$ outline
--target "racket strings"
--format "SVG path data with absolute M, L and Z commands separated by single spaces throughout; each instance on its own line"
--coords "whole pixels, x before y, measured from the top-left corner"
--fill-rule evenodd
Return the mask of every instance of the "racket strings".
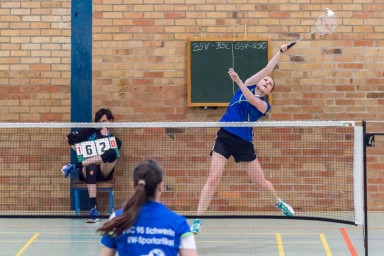
M 327 35 L 333 33 L 337 26 L 337 20 L 335 16 L 333 15 L 334 16 L 323 15 L 318 18 L 315 23 L 316 28 L 316 32 L 320 34 L 321 35 Z

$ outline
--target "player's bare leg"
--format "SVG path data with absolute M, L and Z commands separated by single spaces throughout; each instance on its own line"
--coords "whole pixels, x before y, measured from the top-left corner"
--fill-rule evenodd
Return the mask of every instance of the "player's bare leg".
M 197 215 L 202 215 L 208 208 L 218 185 L 219 185 L 227 159 L 221 155 L 215 152 L 212 152 L 212 156 L 210 169 L 208 178 L 203 188 L 201 193 L 197 211 Z M 191 227 L 191 231 L 196 234 L 200 233 L 201 219 L 196 219 L 192 221 Z
M 286 203 L 277 196 L 275 189 L 272 183 L 265 178 L 264 173 L 258 160 L 259 159 L 255 159 L 255 160 L 246 164 L 246 170 L 251 180 L 251 181 L 264 190 L 269 191 L 270 195 L 273 205 L 284 213 L 284 215 L 288 216 L 292 216 L 294 215 L 294 211 L 291 206 Z

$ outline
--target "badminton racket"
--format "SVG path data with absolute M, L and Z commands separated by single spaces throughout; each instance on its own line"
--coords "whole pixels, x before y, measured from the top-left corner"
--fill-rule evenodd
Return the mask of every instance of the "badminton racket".
M 332 33 L 333 33 L 337 26 L 338 25 L 336 16 L 335 16 L 334 12 L 328 8 L 326 9 L 327 13 L 327 14 L 322 15 L 317 18 L 315 22 L 315 29 L 309 33 L 305 35 L 299 39 L 295 41 L 290 42 L 288 46 L 287 45 L 288 50 L 290 48 L 300 41 L 309 36 L 315 33 L 317 33 L 321 35 L 328 35 Z

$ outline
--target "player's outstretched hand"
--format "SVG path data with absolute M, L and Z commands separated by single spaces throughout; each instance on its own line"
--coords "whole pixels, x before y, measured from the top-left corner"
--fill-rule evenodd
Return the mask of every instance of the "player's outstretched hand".
M 240 81 L 241 83 L 241 80 L 238 75 L 234 70 L 233 68 L 230 68 L 228 72 L 228 73 L 232 80 L 238 84 Z

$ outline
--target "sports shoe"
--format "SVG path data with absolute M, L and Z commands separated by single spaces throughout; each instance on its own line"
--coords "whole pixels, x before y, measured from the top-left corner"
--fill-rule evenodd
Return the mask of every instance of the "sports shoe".
M 280 201 L 276 206 L 277 209 L 281 210 L 284 214 L 286 216 L 292 216 L 294 215 L 294 211 L 293 208 L 282 200 L 280 198 Z
M 191 228 L 190 227 L 191 231 L 195 234 L 199 234 L 200 233 L 200 229 L 202 221 L 200 219 L 196 219 L 192 221 Z
M 66 164 L 68 165 L 64 165 L 61 170 L 62 174 L 63 172 L 64 178 L 67 178 L 71 173 L 71 172 L 75 170 L 75 164 Z
M 90 210 L 90 217 L 91 218 L 87 219 L 86 223 L 97 223 L 99 220 L 98 215 L 99 217 L 99 213 L 96 207 L 96 206 Z

